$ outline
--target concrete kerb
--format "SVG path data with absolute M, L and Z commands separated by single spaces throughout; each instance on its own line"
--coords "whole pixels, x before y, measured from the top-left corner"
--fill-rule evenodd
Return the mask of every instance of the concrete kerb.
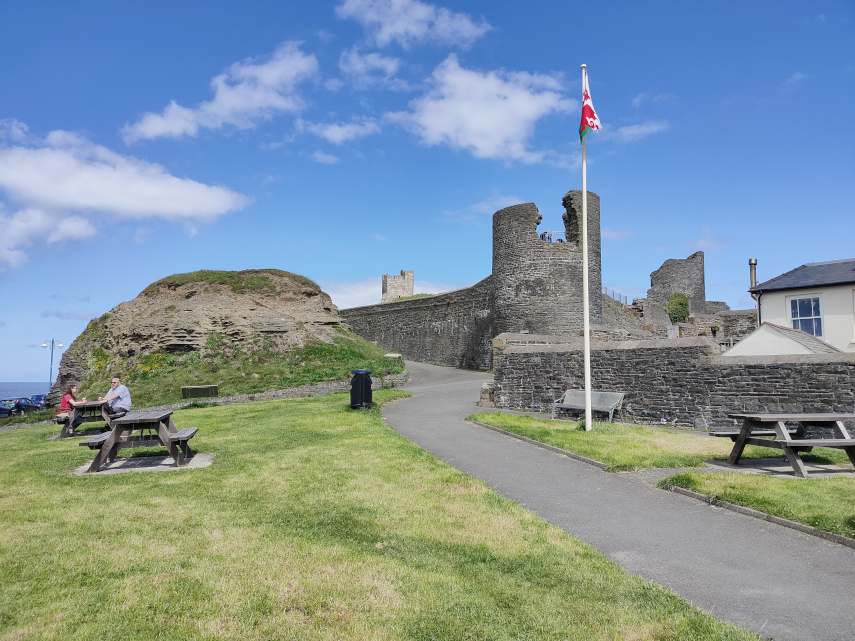
M 727 509 L 748 516 L 769 522 L 855 549 L 855 540 L 850 538 L 828 532 L 797 522 L 771 515 L 749 508 L 717 499 L 694 491 L 670 484 L 666 484 L 662 489 L 680 494 L 704 502 L 711 506 Z M 605 463 L 576 454 L 567 450 L 550 445 L 477 421 L 467 420 L 467 422 L 492 430 L 513 438 L 594 466 L 606 471 L 607 467 Z

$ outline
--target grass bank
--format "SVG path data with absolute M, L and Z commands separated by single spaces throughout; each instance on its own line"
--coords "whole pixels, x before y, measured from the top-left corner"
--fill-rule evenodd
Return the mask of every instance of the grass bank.
M 756 635 L 720 622 L 657 585 L 626 573 L 609 559 L 403 439 L 383 423 L 378 411 L 351 412 L 345 395 L 176 411 L 177 425 L 201 427 L 193 444 L 203 452 L 217 452 L 213 466 L 202 470 L 75 477 L 70 472 L 93 456 L 75 440 L 45 441 L 54 430 L 38 427 L 0 433 L 0 629 L 3 639 L 477 639 L 756 639 Z M 380 402 L 402 398 L 406 392 L 385 389 L 374 396 Z
M 768 514 L 795 521 L 839 535 L 855 538 L 855 480 L 850 478 L 804 479 L 773 477 L 753 474 L 715 473 L 685 471 L 659 481 L 659 487 L 673 485 L 705 494 L 716 499 L 751 508 Z
M 181 387 L 191 385 L 218 384 L 220 396 L 257 393 L 273 389 L 282 389 L 325 381 L 346 380 L 352 377 L 349 371 L 360 368 L 368 369 L 380 376 L 402 373 L 405 364 L 399 359 L 385 358 L 386 350 L 343 330 L 333 343 L 316 342 L 284 352 L 265 346 L 254 350 L 244 349 L 217 334 L 210 334 L 205 349 L 184 354 L 153 353 L 143 356 L 138 363 L 125 362 L 93 369 L 93 373 L 83 384 L 80 396 L 95 398 L 109 390 L 111 377 L 118 374 L 129 389 L 135 407 L 144 407 L 181 401 Z
M 704 460 L 726 460 L 733 447 L 732 440 L 723 438 L 706 438 L 690 433 L 677 433 L 651 427 L 596 423 L 590 432 L 580 431 L 575 421 L 555 421 L 493 412 L 472 415 L 468 418 L 605 463 L 609 471 L 629 471 L 653 468 L 669 468 L 702 466 Z M 848 464 L 848 459 L 843 451 L 816 448 L 812 453 L 802 455 L 803 460 L 827 463 Z M 747 445 L 742 458 L 760 458 L 781 457 L 781 450 Z

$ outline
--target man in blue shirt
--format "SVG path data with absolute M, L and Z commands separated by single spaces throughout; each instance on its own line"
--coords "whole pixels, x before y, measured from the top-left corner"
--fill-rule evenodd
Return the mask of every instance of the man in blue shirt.
M 132 405 L 129 390 L 120 381 L 119 377 L 113 377 L 111 381 L 111 387 L 104 397 L 99 397 L 99 401 L 107 401 L 106 409 L 107 413 L 112 416 L 119 414 L 124 414 L 130 411 Z

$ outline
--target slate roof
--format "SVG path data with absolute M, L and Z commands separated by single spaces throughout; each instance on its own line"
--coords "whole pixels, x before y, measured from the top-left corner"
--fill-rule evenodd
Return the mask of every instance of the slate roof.
M 832 285 L 855 283 L 855 258 L 806 264 L 779 276 L 757 285 L 749 290 L 753 293 L 761 293 L 771 291 L 809 288 Z
M 771 323 L 764 322 L 763 324 L 772 328 L 782 335 L 800 344 L 806 348 L 812 353 L 816 354 L 821 353 L 842 353 L 842 351 L 820 339 L 803 331 Z

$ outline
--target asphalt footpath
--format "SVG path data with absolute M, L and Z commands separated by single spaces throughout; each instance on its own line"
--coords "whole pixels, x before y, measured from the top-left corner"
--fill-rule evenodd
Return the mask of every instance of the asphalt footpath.
M 477 406 L 481 384 L 493 378 L 489 374 L 407 362 L 412 378 L 406 386 L 415 396 L 383 407 L 383 417 L 396 431 L 454 467 L 481 480 L 506 497 L 522 504 L 550 523 L 594 547 L 632 573 L 671 588 L 677 595 L 719 618 L 743 626 L 775 641 L 850 641 L 855 638 L 855 550 L 778 525 L 723 509 L 671 492 L 657 489 L 640 475 L 613 473 L 464 421 L 466 416 L 483 410 Z

